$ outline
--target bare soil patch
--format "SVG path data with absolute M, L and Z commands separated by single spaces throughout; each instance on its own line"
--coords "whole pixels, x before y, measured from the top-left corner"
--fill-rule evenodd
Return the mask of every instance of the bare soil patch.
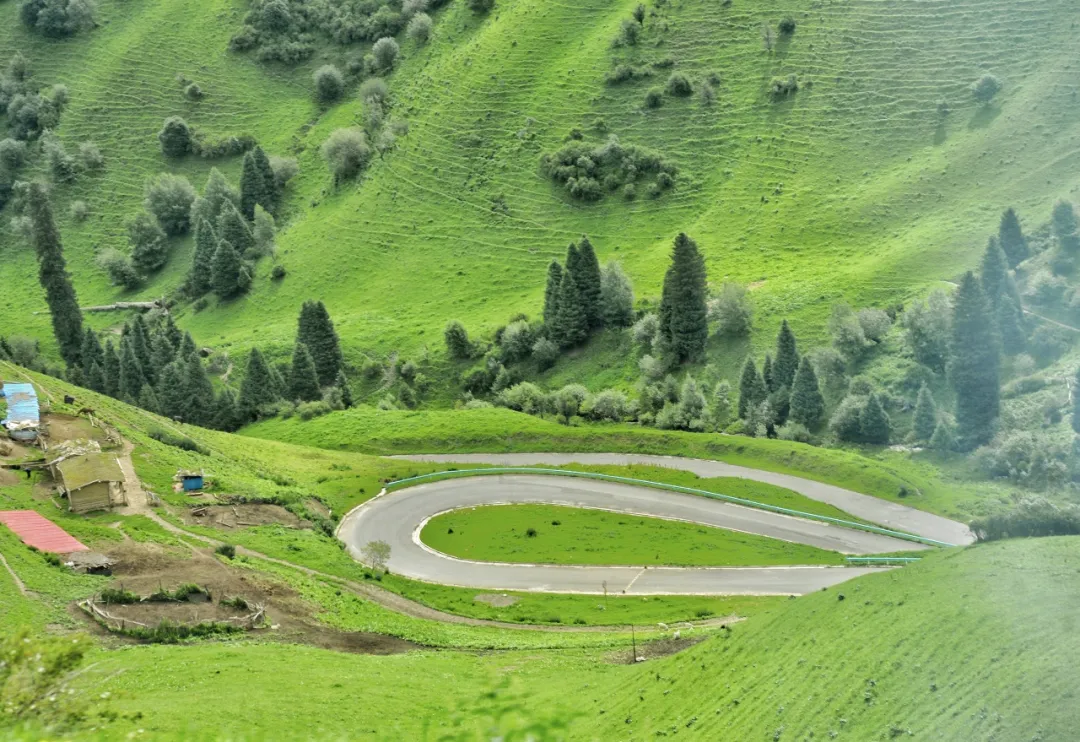
M 499 608 L 512 606 L 520 600 L 515 597 L 507 595 L 485 594 L 479 594 L 474 597 L 474 602 L 484 603 Z
M 20 481 L 18 473 L 14 471 L 6 469 L 0 469 L 0 486 L 12 486 L 17 485 Z
M 182 518 L 186 524 L 208 526 L 227 531 L 239 528 L 276 524 L 299 529 L 308 529 L 312 527 L 311 522 L 300 518 L 291 512 L 280 506 L 271 504 L 239 504 L 235 505 L 207 505 L 189 509 L 182 512 Z
M 306 644 L 341 651 L 371 654 L 392 654 L 416 649 L 417 645 L 392 637 L 361 632 L 342 632 L 319 624 L 315 618 L 315 608 L 306 602 L 290 587 L 252 571 L 224 563 L 208 548 L 190 551 L 153 544 L 127 541 L 113 546 L 107 553 L 116 561 L 109 587 L 120 588 L 144 596 L 163 590 L 172 591 L 184 584 L 195 584 L 210 591 L 211 600 L 200 597 L 184 602 L 142 602 L 126 605 L 108 605 L 107 609 L 110 615 L 153 626 L 164 620 L 190 625 L 205 621 L 222 621 L 251 613 L 236 607 L 221 605 L 221 599 L 240 597 L 250 606 L 264 605 L 270 628 L 256 630 L 247 634 L 248 638 Z M 106 632 L 94 623 L 97 633 L 106 634 L 122 644 L 131 641 Z M 75 608 L 74 613 L 90 622 L 83 612 Z
M 698 633 L 692 636 L 682 636 L 678 639 L 672 638 L 660 639 L 646 643 L 639 642 L 637 646 L 637 657 L 647 660 L 656 659 L 674 654 L 697 644 L 706 639 L 708 635 L 703 633 Z M 625 649 L 613 653 L 608 656 L 608 661 L 613 664 L 632 664 L 633 658 L 633 649 Z
M 100 427 L 93 426 L 87 419 L 59 413 L 48 413 L 42 416 L 48 430 L 50 445 L 60 441 L 82 439 L 99 441 L 103 446 L 109 442 L 105 431 Z

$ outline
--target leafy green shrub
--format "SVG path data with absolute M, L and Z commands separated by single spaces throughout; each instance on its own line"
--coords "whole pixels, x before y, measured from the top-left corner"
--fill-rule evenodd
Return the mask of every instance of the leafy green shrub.
M 112 284 L 129 289 L 136 289 L 142 285 L 143 279 L 135 268 L 130 257 L 115 248 L 107 248 L 97 255 L 96 263 L 107 273 Z
M 419 44 L 426 43 L 431 37 L 433 25 L 432 20 L 427 13 L 419 12 L 411 18 L 408 24 L 406 32 L 409 38 Z
M 500 392 L 497 398 L 498 405 L 529 414 L 538 414 L 542 412 L 545 400 L 545 394 L 541 389 L 531 382 L 522 382 L 509 387 Z
M 649 109 L 655 109 L 660 107 L 663 102 L 663 93 L 661 89 L 657 87 L 651 87 L 646 93 L 644 100 L 644 106 Z
M 970 527 L 979 541 L 991 541 L 1009 538 L 1041 537 L 1080 534 L 1080 508 L 1072 504 L 1059 505 L 1037 497 L 1030 497 L 1024 499 L 1010 511 L 978 518 L 971 522 Z
M 560 353 L 559 347 L 549 339 L 545 338 L 540 338 L 534 344 L 532 350 L 532 355 L 540 371 L 546 370 L 555 365 Z
M 365 133 L 359 129 L 355 127 L 336 129 L 322 145 L 321 152 L 334 178 L 336 183 L 354 178 L 362 172 L 370 160 L 372 153 Z
M 615 41 L 616 46 L 633 46 L 637 44 L 639 40 L 641 32 L 641 25 L 633 20 L 627 19 L 622 21 L 619 33 Z
M 318 68 L 313 74 L 317 100 L 324 105 L 336 102 L 343 95 L 345 84 L 344 76 L 338 68 L 330 63 Z
M 20 7 L 20 18 L 24 26 L 39 33 L 48 38 L 62 38 L 74 35 L 80 31 L 92 28 L 96 25 L 94 19 L 95 4 L 90 0 L 25 0 Z
M 233 608 L 242 611 L 247 611 L 250 607 L 246 600 L 239 596 L 234 596 L 234 597 L 222 599 L 219 604 L 223 606 Z
M 306 421 L 327 414 L 333 410 L 324 400 L 318 400 L 301 404 L 297 406 L 296 411 L 297 416 L 302 420 Z
M 399 55 L 399 44 L 391 37 L 385 37 L 377 40 L 372 48 L 372 52 L 375 62 L 379 69 L 384 70 L 390 70 L 394 65 Z
M 541 172 L 562 185 L 572 197 L 587 201 L 595 201 L 603 198 L 604 190 L 613 191 L 628 184 L 644 180 L 651 176 L 655 178 L 654 184 L 662 190 L 671 187 L 678 170 L 659 153 L 642 147 L 621 144 L 616 135 L 611 135 L 603 144 L 593 145 L 580 141 L 571 141 L 557 151 L 544 154 L 541 159 Z
M 1059 486 L 1068 478 L 1067 451 L 1046 436 L 1028 431 L 1012 431 L 998 434 L 990 443 L 976 450 L 972 458 L 977 468 L 989 477 L 1003 479 L 1037 489 Z
M 98 600 L 107 604 L 115 604 L 119 605 L 136 603 L 140 601 L 140 597 L 136 593 L 120 588 L 104 588 L 98 595 Z
M 173 116 L 166 119 L 158 135 L 159 140 L 163 154 L 167 157 L 177 158 L 185 156 L 192 151 L 193 144 L 192 131 L 184 119 L 177 116 Z
M 162 620 L 157 626 L 151 628 L 135 626 L 129 626 L 117 632 L 148 643 L 177 644 L 184 640 L 233 635 L 245 631 L 242 627 L 227 622 L 203 622 L 190 626 L 183 625 L 166 620 Z
M 444 331 L 444 338 L 449 355 L 453 358 L 459 360 L 466 359 L 471 357 L 473 349 L 466 329 L 461 322 L 454 320 L 448 323 Z
M 286 275 L 286 271 L 285 267 L 281 264 L 276 264 L 271 271 L 271 279 L 275 281 L 279 281 L 283 279 Z
M 145 208 L 156 217 L 157 221 L 166 234 L 171 236 L 182 235 L 190 229 L 192 207 L 197 195 L 193 186 L 184 176 L 167 173 L 161 173 L 147 185 L 144 201 Z
M 194 101 L 201 100 L 205 95 L 201 87 L 196 82 L 192 82 L 185 86 L 184 93 L 185 97 Z
M 149 430 L 148 435 L 152 439 L 173 447 L 205 455 L 209 455 L 209 451 L 190 438 L 182 435 L 178 435 L 166 430 L 156 427 Z
M 997 77 L 991 74 L 984 74 L 971 85 L 972 94 L 975 100 L 987 106 L 1003 87 L 1001 80 Z
M 769 88 L 769 94 L 774 101 L 778 100 L 782 100 L 796 93 L 799 89 L 799 82 L 796 74 L 790 74 L 786 77 L 774 77 L 771 82 Z
M 669 95 L 681 97 L 685 97 L 691 95 L 693 91 L 693 87 L 688 77 L 684 73 L 676 72 L 671 74 L 666 83 L 665 90 Z
M 235 558 L 236 554 L 236 546 L 229 544 L 220 544 L 215 550 L 216 553 L 229 559 Z
M 792 36 L 795 32 L 797 23 L 792 16 L 787 16 L 782 19 L 778 25 L 778 30 L 781 36 L 788 37 Z
M 648 66 L 643 66 L 637 67 L 626 63 L 618 65 L 612 70 L 605 75 L 605 84 L 614 86 L 626 82 L 651 77 L 653 73 L 652 69 Z
M 493 8 L 495 3 L 494 0 L 467 0 L 468 7 L 476 14 L 484 14 L 488 12 Z

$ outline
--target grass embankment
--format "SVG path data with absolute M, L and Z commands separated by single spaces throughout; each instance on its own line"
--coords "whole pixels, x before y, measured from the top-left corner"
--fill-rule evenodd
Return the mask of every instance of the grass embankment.
M 96 29 L 61 42 L 45 41 L 21 27 L 17 3 L 0 4 L 0 56 L 23 51 L 38 82 L 68 84 L 72 99 L 57 131 L 70 149 L 89 138 L 102 147 L 107 170 L 54 190 L 69 262 L 83 304 L 105 303 L 120 296 L 92 261 L 97 246 L 125 244 L 124 225 L 140 207 L 144 180 L 162 170 L 181 171 L 201 186 L 211 162 L 163 159 L 155 136 L 165 116 L 180 114 L 211 138 L 250 132 L 272 154 L 296 154 L 302 170 L 290 193 L 279 246 L 288 277 L 272 283 L 264 260 L 250 295 L 180 317 L 200 342 L 240 352 L 252 344 L 291 349 L 297 311 L 304 299 L 325 298 L 352 360 L 397 349 L 411 358 L 439 348 L 445 321 L 459 317 L 476 333 L 492 330 L 516 312 L 539 313 L 545 265 L 583 232 L 591 235 L 602 259 L 618 257 L 635 280 L 639 296 L 656 296 L 673 235 L 686 230 L 701 243 L 714 284 L 726 278 L 755 283 L 759 353 L 784 315 L 805 340 L 819 335 L 832 301 L 884 305 L 974 264 L 1001 207 L 1015 204 L 1030 224 L 1077 181 L 1070 140 L 1079 126 L 1069 73 L 1076 8 L 1069 0 L 964 4 L 904 0 L 886 13 L 872 0 L 827 4 L 793 0 L 781 8 L 697 0 L 652 7 L 640 45 L 612 49 L 612 41 L 633 5 L 595 0 L 565 4 L 518 0 L 480 18 L 456 2 L 437 13 L 433 41 L 422 49 L 405 40 L 400 67 L 389 77 L 395 116 L 408 122 L 410 132 L 355 185 L 334 190 L 317 150 L 332 129 L 358 121 L 363 105 L 354 95 L 324 112 L 314 103 L 310 72 L 325 61 L 363 53 L 363 47 L 327 50 L 292 70 L 225 51 L 250 4 L 241 0 L 102 0 Z M 681 169 L 674 190 L 656 199 L 609 194 L 598 204 L 572 203 L 537 171 L 540 154 L 559 147 L 574 127 L 596 144 L 610 135 L 660 151 Z M 51 342 L 31 251 L 7 231 L 0 238 L 7 269 L 0 324 Z M 636 372 L 627 355 L 608 348 L 561 362 L 549 376 L 607 384 L 625 382 Z M 716 103 L 666 96 L 660 109 L 642 109 L 646 89 L 663 84 L 671 71 L 683 72 L 697 85 L 716 72 Z M 190 260 L 190 238 L 178 246 L 165 270 L 131 298 L 157 298 L 180 283 Z M 988 69 L 1006 86 L 992 106 L 978 107 L 968 85 Z M 654 68 L 651 78 L 606 87 L 604 77 L 618 61 Z M 789 13 L 797 22 L 796 33 L 765 52 L 760 29 Z M 711 359 L 734 374 L 746 346 L 714 342 Z M 799 77 L 800 91 L 778 103 L 767 94 L 773 76 Z M 201 101 L 185 100 L 178 75 L 195 80 L 207 94 Z M 66 215 L 72 200 L 85 199 L 92 217 L 79 224 Z M 239 157 L 215 163 L 237 180 Z
M 138 647 L 99 656 L 92 680 L 96 692 L 111 691 L 118 710 L 147 714 L 137 722 L 118 722 L 108 733 L 116 738 L 137 727 L 153 731 L 156 737 L 193 739 L 248 736 L 257 728 L 282 736 L 355 736 L 360 730 L 374 738 L 480 740 L 532 728 L 534 737 L 591 740 L 652 738 L 675 735 L 689 739 L 831 739 L 883 739 L 913 737 L 962 741 L 1071 739 L 1080 713 L 1068 700 L 1074 690 L 1080 640 L 1070 617 L 1080 608 L 1080 551 L 1076 537 L 1001 543 L 935 554 L 916 566 L 864 578 L 780 605 L 677 655 L 635 666 L 608 664 L 586 652 L 427 653 L 389 657 L 350 656 L 299 647 L 257 646 Z M 186 698 L 198 694 L 201 713 L 192 715 Z
M 760 536 L 688 523 L 609 512 L 548 505 L 497 505 L 458 510 L 431 518 L 421 533 L 421 540 L 430 547 L 455 557 L 480 561 L 557 564 L 680 566 L 762 566 L 797 564 L 842 564 L 844 558 L 837 553 Z

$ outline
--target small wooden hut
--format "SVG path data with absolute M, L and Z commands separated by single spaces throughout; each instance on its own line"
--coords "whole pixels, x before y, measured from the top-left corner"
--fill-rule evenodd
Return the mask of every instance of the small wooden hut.
M 56 464 L 60 482 L 69 502 L 69 510 L 76 513 L 83 513 L 95 510 L 109 509 L 115 505 L 127 505 L 124 487 L 124 475 L 114 454 L 98 452 L 79 455 L 64 459 Z

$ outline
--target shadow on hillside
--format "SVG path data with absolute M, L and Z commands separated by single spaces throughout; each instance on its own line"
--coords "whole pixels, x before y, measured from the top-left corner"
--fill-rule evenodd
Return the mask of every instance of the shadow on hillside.
M 980 106 L 967 124 L 969 129 L 983 129 L 988 127 L 1001 113 L 1001 109 L 997 107 L 987 106 Z

